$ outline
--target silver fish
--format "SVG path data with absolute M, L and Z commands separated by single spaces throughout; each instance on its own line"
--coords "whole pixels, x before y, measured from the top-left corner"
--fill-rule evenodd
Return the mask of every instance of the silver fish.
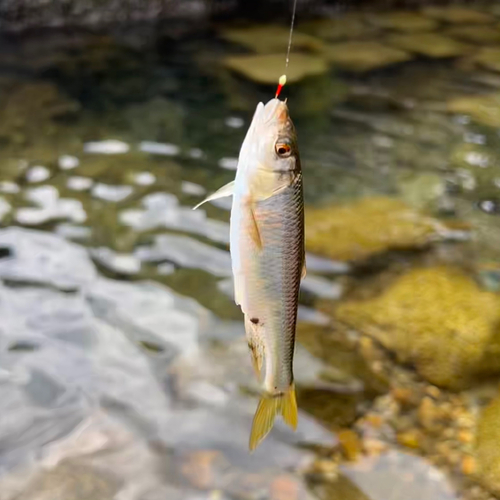
M 265 359 L 265 375 L 262 395 L 254 417 L 249 446 L 251 450 L 255 449 L 271 430 L 277 414 L 281 414 L 285 422 L 295 430 L 297 423 L 297 409 L 293 373 L 293 359 L 300 280 L 305 276 L 304 221 L 302 174 L 295 130 L 286 103 L 273 98 L 266 105 L 259 103 L 241 149 L 235 180 L 223 187 L 199 204 L 225 196 L 233 195 L 230 225 L 230 247 L 235 289 L 235 302 L 239 304 L 244 314 L 246 334 L 254 368 L 259 378 Z

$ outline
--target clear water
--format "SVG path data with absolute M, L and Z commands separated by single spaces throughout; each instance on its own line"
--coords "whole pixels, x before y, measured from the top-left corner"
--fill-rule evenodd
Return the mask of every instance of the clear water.
M 299 345 L 296 371 L 303 411 L 297 435 L 280 426 L 255 455 L 248 455 L 246 447 L 257 387 L 249 366 L 240 315 L 232 300 L 227 244 L 229 211 L 223 202 L 192 212 L 191 206 L 234 177 L 235 160 L 257 101 L 272 98 L 274 88 L 252 84 L 220 68 L 223 56 L 244 51 L 218 38 L 214 26 L 193 31 L 181 26 L 141 26 L 104 35 L 79 32 L 4 37 L 0 65 L 0 210 L 3 226 L 35 229 L 58 235 L 56 240 L 14 230 L 0 236 L 4 252 L 0 306 L 6 322 L 0 333 L 0 499 L 84 498 L 88 499 L 315 498 L 359 497 L 388 498 L 384 484 L 401 479 L 401 470 L 413 471 L 412 497 L 454 498 L 461 481 L 457 475 L 446 476 L 423 460 L 399 448 L 375 464 L 368 458 L 341 467 L 341 479 L 331 479 L 327 463 L 338 472 L 329 448 L 338 441 L 333 431 L 349 426 L 387 386 L 387 381 L 376 381 L 364 361 L 339 340 L 328 366 Z M 307 206 L 325 206 L 378 195 L 396 196 L 422 212 L 471 227 L 475 237 L 461 247 L 458 258 L 468 266 L 500 266 L 500 136 L 498 127 L 485 125 L 466 114 L 448 112 L 447 103 L 457 97 L 500 93 L 500 74 L 465 64 L 464 56 L 436 60 L 415 56 L 411 61 L 358 75 L 339 70 L 284 88 L 299 136 Z M 311 257 L 300 316 L 320 330 L 330 320 L 315 307 L 320 300 L 336 300 L 359 276 L 349 277 L 347 265 Z M 457 251 L 444 246 L 440 258 L 457 261 Z M 396 265 L 414 265 L 414 256 L 396 256 Z M 328 384 L 319 374 L 330 370 Z M 75 241 L 89 253 L 63 241 Z

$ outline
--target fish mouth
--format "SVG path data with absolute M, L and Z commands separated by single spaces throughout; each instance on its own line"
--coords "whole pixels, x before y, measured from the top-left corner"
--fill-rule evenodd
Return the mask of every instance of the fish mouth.
M 265 106 L 263 112 L 263 122 L 267 123 L 274 120 L 279 124 L 282 125 L 286 124 L 289 118 L 289 114 L 287 105 L 286 101 L 282 101 L 276 98 L 272 98 Z

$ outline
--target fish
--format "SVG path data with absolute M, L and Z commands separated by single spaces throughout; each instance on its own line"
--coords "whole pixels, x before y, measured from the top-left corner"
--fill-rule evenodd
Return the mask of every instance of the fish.
M 295 128 L 289 113 L 287 102 L 275 98 L 264 104 L 259 102 L 240 150 L 235 179 L 212 194 L 194 208 L 212 200 L 233 195 L 230 222 L 230 249 L 232 270 L 234 281 L 234 299 L 243 311 L 246 335 L 254 371 L 264 387 L 254 416 L 248 447 L 253 451 L 272 429 L 276 416 L 281 415 L 286 424 L 296 430 L 298 417 L 293 371 L 293 362 L 300 283 L 305 274 L 303 178 Z M 266 374 L 262 381 L 262 368 Z

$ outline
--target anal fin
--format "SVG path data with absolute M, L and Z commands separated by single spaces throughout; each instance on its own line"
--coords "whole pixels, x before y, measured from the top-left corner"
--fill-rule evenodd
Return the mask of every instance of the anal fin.
M 250 351 L 252 364 L 256 376 L 259 381 L 262 379 L 261 373 L 264 355 L 264 345 L 262 341 L 262 331 L 263 325 L 255 322 L 255 318 L 250 318 L 245 314 L 245 328 L 248 345 Z

